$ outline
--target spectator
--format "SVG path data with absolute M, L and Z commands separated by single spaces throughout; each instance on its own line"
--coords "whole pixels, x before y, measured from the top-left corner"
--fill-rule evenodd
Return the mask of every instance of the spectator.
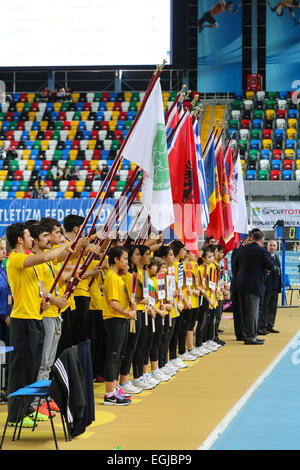
M 65 167 L 63 171 L 63 179 L 66 180 L 70 179 L 70 175 L 71 175 L 69 167 L 67 163 L 66 162 Z
M 42 102 L 48 101 L 49 97 L 50 99 L 51 93 L 51 92 L 48 87 L 46 87 L 41 91 L 40 96 L 40 98 Z

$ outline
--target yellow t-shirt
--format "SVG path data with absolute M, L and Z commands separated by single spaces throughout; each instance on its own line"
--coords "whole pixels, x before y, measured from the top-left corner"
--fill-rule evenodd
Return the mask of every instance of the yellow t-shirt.
M 7 261 L 7 272 L 8 280 L 12 293 L 14 303 L 11 314 L 11 318 L 32 319 L 42 320 L 43 315 L 40 313 L 41 305 L 41 299 L 39 290 L 39 281 L 43 282 L 42 278 L 38 280 L 33 267 L 24 268 L 24 264 L 25 260 L 29 255 L 21 253 L 11 252 Z
M 121 276 L 117 274 L 112 270 L 108 270 L 107 274 L 104 281 L 103 294 L 103 303 L 102 301 L 103 308 L 102 313 L 103 315 L 103 319 L 107 319 L 116 317 L 121 318 L 128 318 L 128 316 L 111 309 L 109 302 L 113 300 L 117 301 L 124 309 L 129 309 L 129 298 L 125 283 Z
M 188 271 L 192 273 L 192 284 L 189 286 L 186 285 L 185 281 L 185 286 L 183 291 L 186 298 L 191 301 L 192 307 L 193 308 L 197 308 L 199 305 L 199 297 L 194 294 L 193 294 L 188 297 L 187 291 L 188 287 L 190 287 L 191 290 L 194 290 L 196 287 L 196 273 L 195 262 L 191 261 L 187 263 L 184 263 L 184 271 L 186 275 L 187 270 L 187 264 L 190 264 L 192 269 Z M 186 276 L 185 275 L 185 278 L 186 280 Z
M 45 288 L 49 293 L 50 291 L 52 286 L 55 278 L 55 268 L 51 261 L 48 261 L 48 262 L 35 266 L 35 268 L 38 274 L 38 276 L 41 280 L 42 281 Z M 49 309 L 43 312 L 43 317 L 56 317 L 60 315 L 61 313 L 58 308 L 57 306 L 50 304 L 50 305 Z M 55 289 L 52 293 L 53 296 L 57 296 L 56 295 Z
M 103 286 L 106 273 L 106 271 L 108 270 L 102 269 L 100 273 L 94 280 L 90 288 L 90 293 L 91 299 L 89 307 L 90 310 L 101 310 L 102 312 L 103 304 Z
M 90 297 L 89 288 L 89 284 L 92 278 L 90 277 L 89 277 L 78 282 L 73 294 L 75 298 L 77 296 Z M 79 267 L 77 271 L 78 272 L 80 268 L 80 267 L 84 262 L 84 261 L 86 257 L 85 255 L 81 258 Z M 77 262 L 77 257 L 76 259 L 72 259 L 71 262 L 75 266 Z M 88 266 L 87 270 L 89 270 L 92 263 Z
M 216 267 L 214 263 L 215 262 L 211 263 L 210 263 L 208 267 L 208 280 L 209 278 L 210 272 L 210 268 L 212 269 L 211 274 L 211 280 L 215 282 L 215 286 L 214 290 L 210 289 L 210 295 L 214 303 L 214 307 L 210 307 L 212 308 L 216 308 L 217 304 L 216 287 L 217 289 L 216 278 Z
M 139 296 L 136 292 L 136 297 L 139 298 L 143 298 L 143 270 L 139 268 L 137 268 L 137 275 L 138 273 L 137 280 L 137 291 L 139 294 Z M 145 304 L 139 303 L 137 306 L 137 310 L 143 311 L 144 313 L 145 309 Z

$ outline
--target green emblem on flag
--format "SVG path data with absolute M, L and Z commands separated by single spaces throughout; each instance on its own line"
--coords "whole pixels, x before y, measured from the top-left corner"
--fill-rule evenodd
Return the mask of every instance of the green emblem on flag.
M 170 181 L 168 160 L 167 147 L 167 143 L 165 129 L 165 125 L 162 123 L 157 123 L 157 130 L 153 145 L 152 153 L 153 171 L 153 190 L 160 191 L 164 191 L 170 189 Z

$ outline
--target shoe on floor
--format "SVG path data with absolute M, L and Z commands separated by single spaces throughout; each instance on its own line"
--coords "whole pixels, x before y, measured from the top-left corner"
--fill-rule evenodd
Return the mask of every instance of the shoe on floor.
M 27 416 L 23 419 L 22 427 L 27 428 L 32 428 L 34 427 L 34 420 Z M 16 425 L 16 423 L 12 422 L 8 422 L 8 426 L 11 427 L 15 427 Z M 17 423 L 18 425 L 18 427 L 21 423 L 21 421 Z M 36 427 L 38 425 L 36 424 L 35 424 Z
M 50 416 L 43 413 L 38 412 L 37 414 L 36 421 L 47 421 L 49 417 Z M 35 419 L 36 411 L 32 413 L 27 416 L 33 420 Z M 51 416 L 55 415 L 56 414 L 52 412 Z M 40 405 L 39 410 L 42 408 Z
M 132 403 L 131 400 L 125 399 L 127 398 L 122 398 L 120 395 L 118 396 L 115 394 L 110 397 L 109 398 L 106 394 L 104 397 L 104 405 L 108 405 L 125 406 L 129 405 Z
M 177 357 L 177 358 L 171 360 L 170 362 L 177 367 L 182 368 L 187 368 L 188 366 L 188 364 L 184 363 L 182 360 Z
M 130 395 L 133 394 L 138 394 L 142 392 L 142 389 L 133 385 L 130 380 L 126 383 L 121 385 L 120 386 L 124 392 Z
M 50 410 L 53 411 L 59 412 L 60 410 L 56 403 L 55 404 L 54 400 L 51 400 L 49 403 Z
M 179 358 L 184 361 L 193 361 L 197 359 L 197 357 L 192 355 L 187 352 L 184 352 L 186 353 L 180 355 Z
M 132 383 L 135 387 L 140 388 L 143 390 L 150 390 L 154 388 L 154 386 L 152 383 L 150 386 L 150 383 L 146 381 L 143 377 L 139 377 L 138 379 L 133 379 Z

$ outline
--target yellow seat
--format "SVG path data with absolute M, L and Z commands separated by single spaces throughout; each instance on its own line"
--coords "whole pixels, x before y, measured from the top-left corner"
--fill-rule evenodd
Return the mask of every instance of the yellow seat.
M 15 198 L 18 199 L 23 199 L 24 197 L 24 191 L 17 191 L 15 195 Z
M 94 171 L 97 169 L 98 165 L 98 160 L 91 160 L 90 163 L 90 168 L 93 172 Z
M 71 130 L 69 131 L 68 132 L 68 140 L 74 140 L 76 132 L 77 131 Z
M 8 170 L 0 170 L 0 181 L 5 181 L 7 176 Z
M 33 160 L 27 160 L 27 170 L 32 170 L 34 169 L 35 161 Z
M 117 110 L 113 111 L 112 112 L 112 120 L 118 120 L 120 112 L 121 111 L 115 111 Z
M 24 149 L 22 153 L 22 158 L 23 160 L 27 160 L 31 158 L 30 157 L 31 150 L 25 149 Z
M 254 96 L 254 91 L 252 91 L 248 90 L 246 93 L 246 99 L 249 100 L 253 100 Z
M 79 93 L 72 93 L 72 102 L 73 102 L 77 103 L 79 99 L 80 95 Z
M 43 131 L 47 130 L 48 126 L 48 121 L 41 121 L 40 124 L 40 130 Z
M 62 104 L 61 102 L 55 102 L 53 106 L 54 112 L 59 112 L 61 108 Z
M 296 129 L 292 128 L 288 128 L 287 131 L 287 138 L 290 139 L 295 139 L 296 133 Z
M 73 131 L 71 130 L 77 131 L 79 121 L 71 121 L 70 126 L 70 130 Z
M 263 148 L 266 149 L 270 149 L 271 147 L 271 143 L 272 143 L 271 139 L 263 139 Z
M 89 111 L 82 111 L 81 114 L 81 120 L 83 121 L 87 121 L 89 116 Z
M 171 92 L 163 92 L 162 95 L 163 101 L 169 101 L 170 93 Z
M 76 160 L 78 152 L 78 150 L 76 149 L 71 149 L 69 153 L 69 159 L 73 161 Z
M 36 140 L 37 132 L 39 131 L 31 131 L 33 130 L 29 131 L 29 140 Z
M 132 98 L 132 92 L 124 92 L 124 99 L 126 102 L 130 102 Z
M 293 159 L 294 155 L 294 150 L 292 149 L 285 149 L 284 152 L 285 157 L 287 157 L 291 159 Z
M 64 195 L 64 198 L 67 199 L 72 199 L 74 194 L 73 191 L 66 191 Z
M 106 111 L 113 111 L 114 109 L 114 102 L 107 102 L 106 107 Z
M 135 169 L 137 165 L 133 162 L 130 162 L 130 170 L 134 170 Z
M 28 93 L 27 96 L 27 100 L 29 103 L 33 103 L 35 98 L 35 93 Z
M 82 192 L 83 191 L 85 186 L 85 182 L 81 180 L 77 180 L 79 181 L 76 181 L 76 189 L 78 192 Z
M 115 120 L 110 120 L 109 123 L 109 130 L 112 131 L 116 130 L 116 127 L 117 125 Z
M 98 141 L 94 140 L 89 140 L 88 143 L 88 149 L 90 150 L 94 150 L 96 145 L 96 142 Z
M 137 105 L 137 111 L 138 111 L 141 105 L 141 103 L 139 100 L 136 105 Z
M 288 119 L 288 128 L 292 128 L 296 129 L 297 121 L 296 119 Z
M 296 160 L 296 169 L 299 170 L 300 168 L 300 159 Z
M 35 111 L 32 111 L 28 112 L 28 120 L 30 121 L 34 121 L 36 116 L 36 112 Z
M 268 120 L 273 120 L 275 115 L 275 111 L 272 109 L 267 109 L 266 112 L 266 116 Z
M 22 112 L 24 107 L 24 102 L 17 102 L 16 107 L 17 112 Z
M 49 150 L 48 149 L 49 145 L 49 141 L 47 140 L 43 140 L 42 142 L 41 140 L 41 145 L 40 149 L 43 151 Z

